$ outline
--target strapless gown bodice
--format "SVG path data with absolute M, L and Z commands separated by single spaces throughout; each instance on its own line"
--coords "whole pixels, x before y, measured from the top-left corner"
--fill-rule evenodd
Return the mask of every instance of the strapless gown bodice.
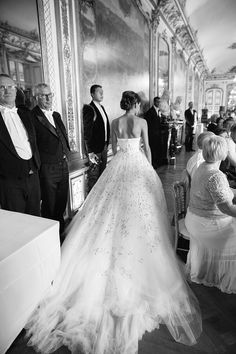
M 127 153 L 131 153 L 138 152 L 140 149 L 140 138 L 126 138 L 128 139 L 121 138 L 123 139 L 118 138 L 118 146 L 120 147 L 120 151 Z

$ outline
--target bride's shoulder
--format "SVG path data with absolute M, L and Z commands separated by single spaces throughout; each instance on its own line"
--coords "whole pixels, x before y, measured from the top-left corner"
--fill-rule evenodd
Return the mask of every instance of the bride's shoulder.
M 137 117 L 137 121 L 140 122 L 138 123 L 144 126 L 145 126 L 147 125 L 147 121 L 142 117 Z
M 121 117 L 117 117 L 119 118 L 114 118 L 111 123 L 112 126 L 116 126 L 118 123 Z
M 124 119 L 124 115 L 120 116 L 116 118 L 115 117 L 112 121 L 113 124 L 117 124 L 123 117 Z

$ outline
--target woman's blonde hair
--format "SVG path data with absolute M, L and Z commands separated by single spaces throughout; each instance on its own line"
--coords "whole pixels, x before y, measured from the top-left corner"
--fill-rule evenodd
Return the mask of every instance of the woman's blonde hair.
M 213 132 L 209 131 L 204 131 L 206 132 L 202 132 L 197 138 L 197 145 L 199 149 L 202 149 L 202 145 L 205 138 L 210 136 L 214 136 L 215 134 Z
M 204 160 L 208 163 L 211 163 L 223 160 L 225 160 L 227 156 L 228 152 L 228 148 L 226 140 L 222 137 L 218 136 L 209 136 L 211 137 L 206 137 L 203 142 L 202 151 L 203 156 Z

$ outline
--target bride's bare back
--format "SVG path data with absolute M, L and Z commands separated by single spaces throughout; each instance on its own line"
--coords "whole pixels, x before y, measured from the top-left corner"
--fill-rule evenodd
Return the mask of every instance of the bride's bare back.
M 114 130 L 115 135 L 116 134 L 117 138 L 124 139 L 136 138 L 140 137 L 142 132 L 144 123 L 145 121 L 141 118 L 138 117 L 134 115 L 126 115 L 126 114 L 116 119 L 112 122 L 112 127 Z
M 133 114 L 124 114 L 124 115 L 112 121 L 112 127 L 111 125 L 112 131 L 112 145 L 113 153 L 116 154 L 117 150 L 117 139 L 129 139 L 142 137 L 144 145 L 145 153 L 150 163 L 151 159 L 151 155 L 148 141 L 147 124 L 145 120 L 136 116 Z

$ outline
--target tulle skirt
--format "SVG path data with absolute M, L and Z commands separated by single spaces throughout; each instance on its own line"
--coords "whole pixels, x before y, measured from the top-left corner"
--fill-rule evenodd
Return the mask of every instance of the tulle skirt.
M 39 305 L 29 320 L 27 327 L 27 334 L 30 338 L 29 343 L 42 353 L 51 353 L 64 344 L 74 353 L 101 354 L 135 354 L 138 350 L 138 342 L 145 332 L 158 328 L 160 324 L 165 324 L 176 341 L 193 346 L 201 332 L 201 318 L 198 302 L 185 280 L 183 268 L 175 256 L 172 245 L 173 237 L 168 217 L 165 198 L 160 179 L 141 151 L 129 150 L 118 152 L 109 164 L 87 198 L 82 209 L 74 218 L 68 231 L 68 235 L 62 247 L 62 261 L 59 273 L 51 291 Z

